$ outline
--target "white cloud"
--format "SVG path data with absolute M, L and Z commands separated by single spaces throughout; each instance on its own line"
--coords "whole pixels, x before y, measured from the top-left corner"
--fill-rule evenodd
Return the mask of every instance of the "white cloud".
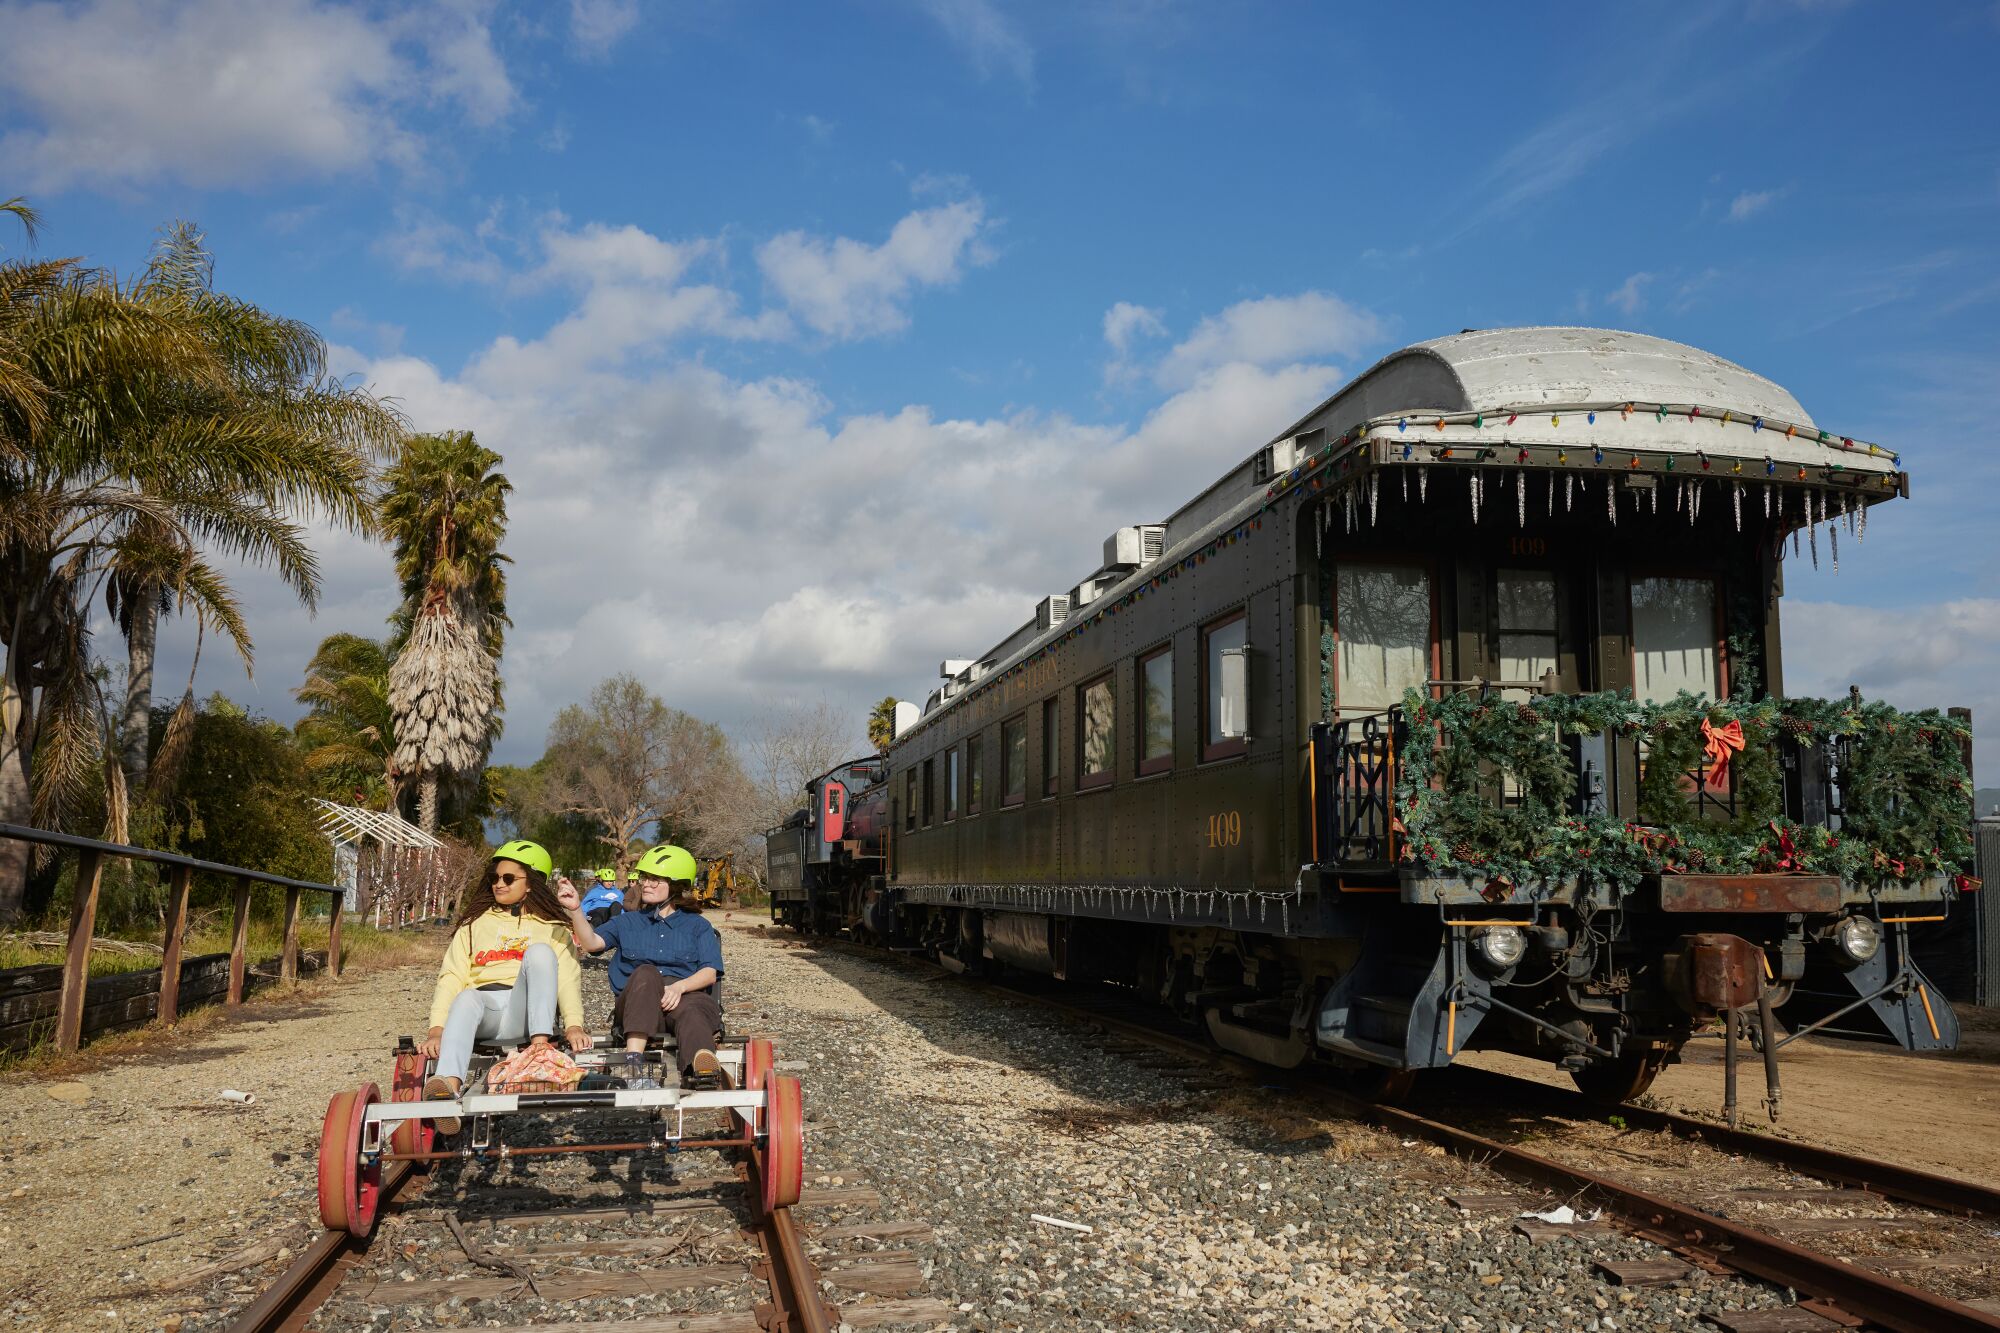
M 517 98 L 479 5 L 458 4 L 387 13 L 328 7 L 301 0 L 198 0 L 173 6 L 126 0 L 90 0 L 77 6 L 0 2 L 0 86 L 16 109 L 13 126 L 0 136 L 0 170 L 31 190 L 50 191 L 76 186 L 119 188 L 172 179 L 200 187 L 256 184 L 274 176 L 331 176 L 387 165 L 414 168 L 423 158 L 423 140 L 408 122 L 412 110 L 446 103 L 473 126 L 492 125 L 510 112 Z
M 598 58 L 606 56 L 614 45 L 637 25 L 640 15 L 637 0 L 570 0 L 571 36 L 578 48 L 587 55 Z
M 1973 710 L 1978 754 L 1975 770 L 1988 775 L 1983 785 L 1992 785 L 1991 776 L 2000 760 L 2000 739 L 1991 719 L 2000 718 L 2000 598 L 1969 598 L 1945 602 L 1882 607 L 1823 601 L 1785 600 L 1782 613 L 1785 693 L 1797 696 L 1840 697 L 1854 684 L 1869 698 L 1880 698 L 1907 708 L 1967 706 Z
M 991 0 L 917 0 L 918 5 L 943 31 L 949 41 L 969 59 L 982 78 L 988 78 L 998 71 L 1027 84 L 1033 80 L 1034 54 L 1031 44 Z
M 994 256 L 984 239 L 989 227 L 982 203 L 976 197 L 910 213 L 900 220 L 883 243 L 875 246 L 846 237 L 822 238 L 798 230 L 775 236 L 757 249 L 757 263 L 774 292 L 809 328 L 840 340 L 895 332 L 908 325 L 908 302 L 917 289 L 955 284 L 967 267 L 990 263 Z
M 489 205 L 482 219 L 469 229 L 429 211 L 409 205 L 399 205 L 393 210 L 394 226 L 372 244 L 371 249 L 407 272 L 432 272 L 452 281 L 495 284 L 507 277 L 508 265 L 495 246 L 501 238 L 503 209 L 498 203 Z
M 1632 316 L 1644 307 L 1645 302 L 1642 288 L 1654 281 L 1655 275 L 1647 272 L 1638 272 L 1630 275 L 1620 287 L 1606 295 L 1605 300 L 1607 304 L 1618 309 L 1626 316 Z
M 1330 356 L 1349 357 L 1379 341 L 1384 331 L 1376 316 L 1324 291 L 1308 291 L 1297 295 L 1244 300 L 1200 321 L 1193 333 L 1167 353 L 1154 372 L 1162 387 L 1186 386 L 1211 369 L 1235 363 L 1267 367 Z
M 1765 191 L 1738 193 L 1729 206 L 1727 217 L 1729 221 L 1737 222 L 1743 221 L 1765 210 L 1779 195 L 1779 191 Z
M 1121 359 L 1127 355 L 1135 338 L 1142 336 L 1155 338 L 1167 335 L 1160 310 L 1121 301 L 1112 306 L 1105 314 L 1102 327 L 1104 340 Z

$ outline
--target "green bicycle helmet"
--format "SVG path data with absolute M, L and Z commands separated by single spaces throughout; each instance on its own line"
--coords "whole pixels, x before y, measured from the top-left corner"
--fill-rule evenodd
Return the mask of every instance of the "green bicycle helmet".
M 545 877 L 553 874 L 553 863 L 551 855 L 539 844 L 525 840 L 514 840 L 503 845 L 494 852 L 490 860 L 496 861 L 502 859 L 512 860 L 539 872 Z
M 634 868 L 636 875 L 690 883 L 698 877 L 698 867 L 693 855 L 681 847 L 663 843 L 650 849 L 640 857 Z

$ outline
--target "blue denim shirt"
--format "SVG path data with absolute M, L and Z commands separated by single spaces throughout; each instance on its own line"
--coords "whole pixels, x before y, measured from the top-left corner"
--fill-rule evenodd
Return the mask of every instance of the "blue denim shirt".
M 605 947 L 618 950 L 609 967 L 609 979 L 615 994 L 621 994 L 636 966 L 650 963 L 669 981 L 687 978 L 703 967 L 713 968 L 719 979 L 724 972 L 719 936 L 714 927 L 699 913 L 675 911 L 663 917 L 651 911 L 627 911 L 595 928 Z

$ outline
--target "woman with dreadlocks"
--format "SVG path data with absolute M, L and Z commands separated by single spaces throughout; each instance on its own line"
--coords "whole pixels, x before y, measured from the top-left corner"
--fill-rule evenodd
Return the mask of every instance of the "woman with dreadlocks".
M 589 1049 L 592 1040 L 582 1024 L 580 970 L 571 944 L 566 913 L 549 884 L 553 858 L 537 843 L 513 840 L 495 851 L 481 884 L 466 898 L 441 967 L 431 1008 L 429 1032 L 420 1049 L 438 1063 L 424 1090 L 427 1101 L 456 1098 L 466 1074 L 475 1040 L 549 1045 L 559 1011 L 572 1050 Z M 457 1120 L 436 1120 L 439 1133 L 457 1133 Z

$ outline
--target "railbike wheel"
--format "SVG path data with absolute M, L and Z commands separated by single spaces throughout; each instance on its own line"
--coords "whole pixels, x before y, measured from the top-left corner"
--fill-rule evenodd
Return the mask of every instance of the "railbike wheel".
M 377 1086 L 371 1081 L 357 1089 L 336 1094 L 330 1102 L 323 1125 L 317 1169 L 318 1198 L 321 1221 L 328 1230 L 345 1231 L 357 1237 L 366 1237 L 372 1230 L 380 1203 L 381 1167 L 379 1159 L 365 1165 L 360 1161 L 362 1136 L 367 1106 L 380 1100 Z
M 769 1080 L 768 1131 L 762 1154 L 759 1184 L 761 1209 L 766 1213 L 798 1203 L 803 1187 L 803 1131 L 802 1096 L 799 1080 L 790 1076 L 775 1075 Z
M 752 1038 L 745 1043 L 742 1069 L 743 1087 L 747 1092 L 763 1092 L 773 1072 L 775 1063 L 773 1046 L 767 1038 Z M 747 1118 L 753 1135 L 763 1129 L 765 1118 L 763 1111 L 751 1111 Z
M 428 1061 L 421 1052 L 406 1051 L 397 1053 L 393 1068 L 391 1102 L 409 1102 L 423 1100 L 423 1089 L 428 1073 Z M 403 1121 L 398 1124 L 391 1137 L 392 1150 L 400 1154 L 428 1153 L 434 1149 L 436 1137 L 435 1129 L 431 1121 Z
M 1613 1106 L 1629 1102 L 1647 1091 L 1667 1062 L 1662 1054 L 1624 1054 L 1612 1060 L 1599 1060 L 1584 1068 L 1570 1071 L 1572 1078 L 1585 1097 L 1598 1104 Z

